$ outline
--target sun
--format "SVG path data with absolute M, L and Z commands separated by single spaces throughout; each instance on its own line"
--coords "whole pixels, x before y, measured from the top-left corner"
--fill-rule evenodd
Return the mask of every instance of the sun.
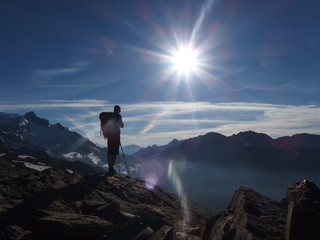
M 199 64 L 198 55 L 196 51 L 194 50 L 192 46 L 182 46 L 173 54 L 172 58 L 173 68 L 181 74 L 189 75 L 191 72 L 195 72 Z

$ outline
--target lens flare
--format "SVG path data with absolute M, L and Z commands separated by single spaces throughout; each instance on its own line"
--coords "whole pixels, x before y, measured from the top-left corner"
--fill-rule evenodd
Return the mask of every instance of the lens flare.
M 189 221 L 190 216 L 189 212 L 188 203 L 186 195 L 183 191 L 181 180 L 179 175 L 175 168 L 175 166 L 174 161 L 170 160 L 169 162 L 168 171 L 168 177 L 172 182 L 174 186 L 175 187 L 179 197 L 180 197 L 181 204 L 183 211 L 184 215 L 183 222 L 182 221 L 183 226 L 180 227 L 184 228 L 186 226 Z
M 165 168 L 161 162 L 156 160 L 149 160 L 151 161 L 144 162 L 141 167 L 140 172 L 141 179 L 143 179 L 145 183 L 145 187 L 150 190 L 156 188 L 154 187 L 159 186 L 162 184 L 166 177 L 166 173 Z
M 150 188 L 150 190 L 155 188 L 159 183 L 159 179 L 157 175 L 153 172 L 149 173 L 145 176 L 145 185 L 149 190 Z

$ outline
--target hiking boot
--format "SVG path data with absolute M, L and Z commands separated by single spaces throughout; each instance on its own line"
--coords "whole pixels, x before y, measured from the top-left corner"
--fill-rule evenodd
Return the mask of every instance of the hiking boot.
M 112 168 L 110 168 L 108 172 L 108 175 L 113 175 L 117 174 L 116 170 L 115 170 Z

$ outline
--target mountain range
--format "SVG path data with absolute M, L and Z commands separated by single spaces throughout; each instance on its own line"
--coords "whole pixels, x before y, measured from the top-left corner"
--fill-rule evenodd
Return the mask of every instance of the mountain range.
M 221 208 L 225 207 L 229 200 L 233 191 L 239 183 L 255 189 L 259 189 L 264 194 L 268 195 L 277 200 L 281 198 L 284 188 L 290 183 L 307 179 L 319 184 L 320 178 L 318 173 L 320 169 L 320 136 L 304 133 L 273 139 L 265 134 L 249 131 L 227 136 L 217 133 L 211 133 L 183 140 L 175 139 L 163 146 L 152 145 L 144 148 L 134 145 L 124 147 L 125 158 L 120 154 L 116 170 L 127 174 L 124 159 L 128 162 L 131 175 L 160 186 L 166 191 L 176 193 L 182 192 L 195 200 L 208 203 Z M 51 124 L 48 120 L 37 117 L 33 111 L 24 115 L 0 113 L 0 153 L 12 153 L 18 155 L 27 155 L 44 158 L 61 165 L 68 166 L 72 163 L 77 164 L 79 169 L 88 169 L 88 173 L 94 171 L 106 171 L 107 149 L 97 146 L 87 138 L 59 124 Z
M 101 166 L 102 162 L 106 162 L 106 149 L 98 147 L 88 139 L 75 132 L 71 131 L 67 128 L 58 123 L 56 124 L 51 124 L 48 120 L 37 117 L 34 112 L 27 112 L 24 116 L 13 114 L 0 113 L 0 146 L 16 153 L 41 152 L 45 153 L 52 157 L 63 158 L 72 161 L 81 161 L 90 164 L 97 164 Z
M 265 168 L 277 170 L 290 169 L 295 169 L 316 170 L 320 169 L 320 135 L 308 134 L 304 133 L 273 139 L 265 134 L 248 131 L 238 133 L 228 137 L 221 134 L 212 132 L 207 134 L 183 140 L 179 140 L 175 139 L 166 145 L 162 146 L 154 145 L 143 148 L 136 145 L 132 145 L 124 147 L 126 155 L 131 155 L 139 160 L 162 159 L 183 159 L 188 161 L 207 162 L 213 163 L 222 166 L 238 166 L 250 168 Z M 99 147 L 88 139 L 60 124 L 51 124 L 48 120 L 37 117 L 34 112 L 28 112 L 23 116 L 15 114 L 0 113 L 0 146 L 8 149 L 14 152 L 23 154 L 27 151 L 42 151 L 53 157 L 62 158 L 72 161 L 81 161 L 90 164 L 101 166 L 106 163 L 107 149 Z
M 237 133 L 228 137 L 218 133 L 211 132 L 201 136 L 179 141 L 175 139 L 165 146 L 152 145 L 133 154 L 136 158 L 145 159 L 185 159 L 186 161 L 203 162 L 211 163 L 223 167 L 241 167 L 253 169 L 268 169 L 277 171 L 288 170 L 295 170 L 318 171 L 320 168 L 320 135 L 307 134 L 305 133 L 282 137 L 274 139 L 265 134 L 251 131 Z

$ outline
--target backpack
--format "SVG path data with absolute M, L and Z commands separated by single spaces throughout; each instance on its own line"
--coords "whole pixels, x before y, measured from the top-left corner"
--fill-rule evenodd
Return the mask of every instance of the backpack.
M 113 120 L 114 114 L 113 112 L 101 112 L 99 116 L 101 128 L 101 130 L 100 135 L 102 131 L 102 133 L 105 138 L 109 138 L 114 130 L 114 124 L 112 120 Z

